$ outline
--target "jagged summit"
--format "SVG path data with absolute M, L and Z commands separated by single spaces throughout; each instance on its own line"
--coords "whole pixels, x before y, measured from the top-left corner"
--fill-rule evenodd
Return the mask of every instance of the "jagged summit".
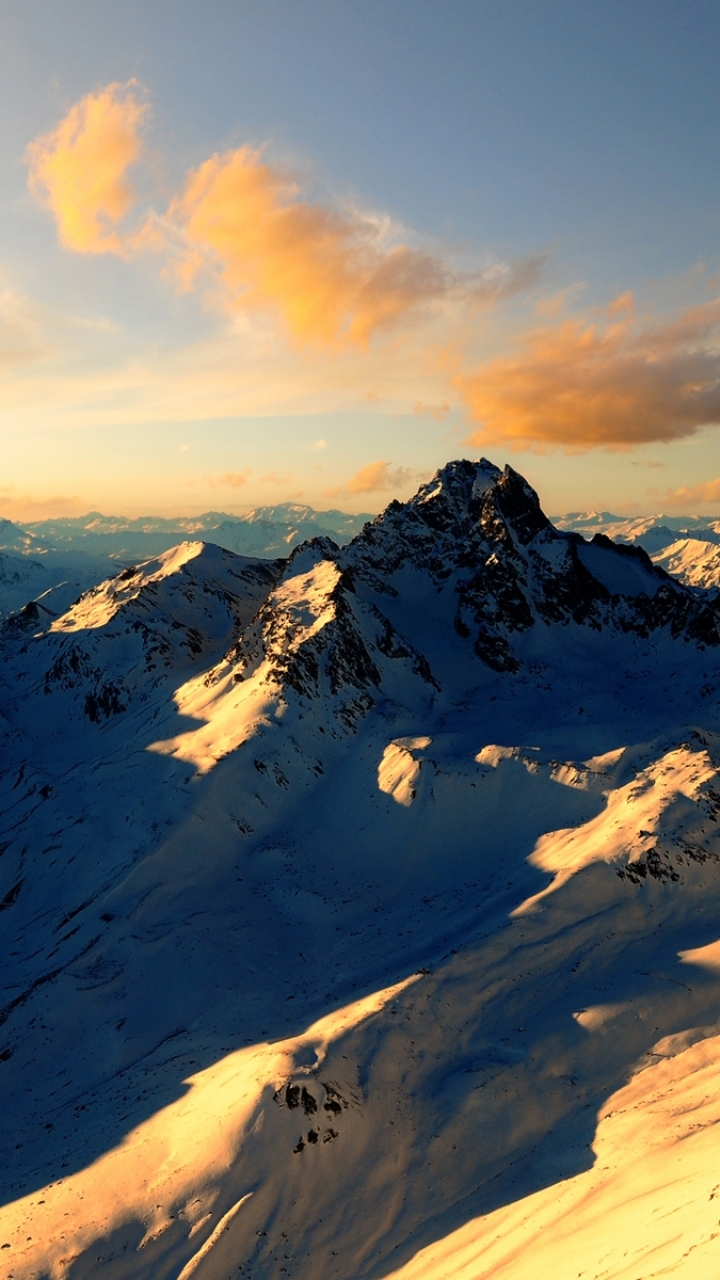
M 394 502 L 370 524 L 370 528 L 382 527 L 392 515 L 402 512 L 426 525 L 437 534 L 446 534 L 460 542 L 465 541 L 477 526 L 490 525 L 499 517 L 510 523 L 521 542 L 526 543 L 549 523 L 541 509 L 538 496 L 525 479 L 507 465 L 502 470 L 483 457 L 478 461 L 459 460 L 448 463 L 405 504 Z
M 666 626 L 674 633 L 710 646 L 719 644 L 718 613 L 714 603 L 682 588 L 653 564 L 641 548 L 619 547 L 600 534 L 589 544 L 578 533 L 558 531 L 548 520 L 531 485 L 509 466 L 501 470 L 483 458 L 479 462 L 455 461 L 443 468 L 405 504 L 394 502 L 360 533 L 344 551 L 340 558 L 381 595 L 391 596 L 413 588 L 402 586 L 411 568 L 430 577 L 438 592 L 455 603 L 452 623 L 457 634 L 473 641 L 475 653 L 495 669 L 517 670 L 521 663 L 519 636 L 539 623 L 548 626 L 573 623 L 598 629 L 611 628 L 646 636 Z

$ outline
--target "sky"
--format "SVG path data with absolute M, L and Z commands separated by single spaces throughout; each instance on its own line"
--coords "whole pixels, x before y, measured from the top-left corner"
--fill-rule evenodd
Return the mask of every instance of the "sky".
M 20 521 L 95 510 L 126 515 L 240 511 L 286 500 L 354 511 L 379 511 L 393 498 L 405 499 L 450 458 L 484 456 L 522 472 L 538 490 L 546 509 L 720 514 L 720 7 L 698 0 L 303 0 L 3 0 L 0 17 L 0 515 Z

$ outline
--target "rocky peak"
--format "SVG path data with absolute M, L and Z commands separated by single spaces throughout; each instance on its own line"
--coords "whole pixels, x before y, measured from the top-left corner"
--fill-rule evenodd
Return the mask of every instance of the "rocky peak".
M 502 470 L 483 457 L 478 461 L 458 460 L 446 465 L 406 503 L 394 502 L 359 534 L 351 545 L 350 559 L 369 572 L 391 574 L 409 558 L 416 566 L 447 574 L 448 570 L 477 560 L 484 548 L 503 547 L 510 551 L 525 546 L 550 526 L 533 488 L 508 465 Z
M 519 636 L 536 625 L 578 624 L 598 630 L 607 627 L 644 636 L 660 628 L 710 646 L 720 642 L 720 614 L 711 601 L 698 599 L 654 567 L 647 556 L 605 540 L 588 543 L 578 534 L 561 532 L 549 522 L 531 485 L 508 465 L 501 470 L 486 459 L 453 461 L 444 467 L 405 504 L 394 502 L 341 553 L 339 562 L 351 568 L 366 588 L 388 598 L 416 590 L 406 579 L 408 569 L 427 575 L 434 587 L 454 602 L 454 628 L 487 664 L 500 670 L 517 670 L 521 664 Z
M 503 473 L 485 458 L 477 462 L 462 460 L 451 462 L 437 472 L 431 481 L 421 487 L 416 495 L 405 505 L 405 509 L 419 515 L 426 523 L 440 532 L 459 531 L 478 518 L 484 494 L 499 482 Z
M 505 527 L 510 526 L 519 542 L 524 546 L 538 533 L 548 526 L 549 521 L 542 511 L 537 494 L 524 478 L 507 465 L 502 470 L 485 458 L 475 461 L 461 460 L 449 463 L 437 472 L 432 481 L 422 487 L 406 506 L 407 510 L 416 512 L 437 531 L 466 535 L 474 525 L 480 524 L 484 531 L 491 532 L 498 519 Z

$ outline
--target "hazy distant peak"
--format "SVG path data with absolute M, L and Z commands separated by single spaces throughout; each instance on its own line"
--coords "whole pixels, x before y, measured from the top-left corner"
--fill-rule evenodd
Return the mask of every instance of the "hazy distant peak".
M 45 549 L 46 543 L 9 519 L 0 518 L 0 551 L 12 551 L 24 553 L 33 552 L 38 553 Z

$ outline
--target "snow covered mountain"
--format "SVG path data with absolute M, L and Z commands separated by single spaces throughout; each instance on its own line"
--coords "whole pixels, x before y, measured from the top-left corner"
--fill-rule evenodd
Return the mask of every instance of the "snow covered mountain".
M 720 587 L 720 545 L 702 538 L 688 537 L 675 541 L 652 556 L 653 562 L 688 585 L 709 589 Z
M 425 1277 L 632 1276 L 713 1274 L 720 1107 L 720 602 L 656 567 L 643 549 L 555 529 L 522 477 L 484 461 L 450 463 L 407 504 L 393 503 L 343 548 L 321 535 L 274 561 L 251 560 L 202 542 L 185 543 L 94 588 L 59 617 L 32 603 L 1 627 L 0 923 L 5 963 L 0 1021 L 1 1259 L 9 1277 L 217 1280 L 226 1277 Z
M 572 513 L 554 520 L 557 528 L 581 533 L 588 538 L 601 534 L 613 540 L 641 547 L 648 552 L 655 563 L 688 585 L 707 588 L 720 587 L 720 521 L 693 517 L 674 517 L 663 516 L 624 518 L 615 516 L 608 512 L 588 512 L 584 513 Z
M 342 543 L 353 537 L 372 516 L 354 516 L 335 510 L 316 512 L 310 507 L 290 502 L 270 507 L 262 507 L 240 517 L 210 511 L 201 516 L 174 519 L 106 517 L 96 511 L 82 517 L 68 517 L 31 523 L 23 529 L 9 521 L 0 520 L 0 619 L 35 599 L 57 614 L 63 613 L 80 594 L 125 567 L 166 552 L 185 539 L 198 537 L 239 554 L 268 558 L 287 556 L 292 548 L 313 536 L 329 536 Z
M 575 512 L 552 518 L 557 529 L 578 532 L 588 539 L 600 533 L 615 541 L 627 542 L 639 545 L 652 554 L 678 540 L 683 536 L 695 538 L 716 544 L 720 543 L 720 521 L 709 517 L 656 515 L 652 516 L 621 517 L 608 512 Z
M 335 510 L 319 512 L 310 507 L 294 503 L 285 503 L 270 507 L 261 507 L 239 517 L 220 512 L 208 512 L 200 516 L 165 519 L 150 516 L 132 520 L 122 517 L 107 517 L 95 511 L 84 517 L 69 517 L 32 523 L 27 526 L 27 534 L 58 550 L 69 548 L 121 560 L 160 555 L 183 539 L 200 537 L 237 553 L 264 556 L 287 555 L 294 546 L 313 536 L 333 536 L 342 543 L 353 537 L 371 517 L 367 514 L 354 516 Z

